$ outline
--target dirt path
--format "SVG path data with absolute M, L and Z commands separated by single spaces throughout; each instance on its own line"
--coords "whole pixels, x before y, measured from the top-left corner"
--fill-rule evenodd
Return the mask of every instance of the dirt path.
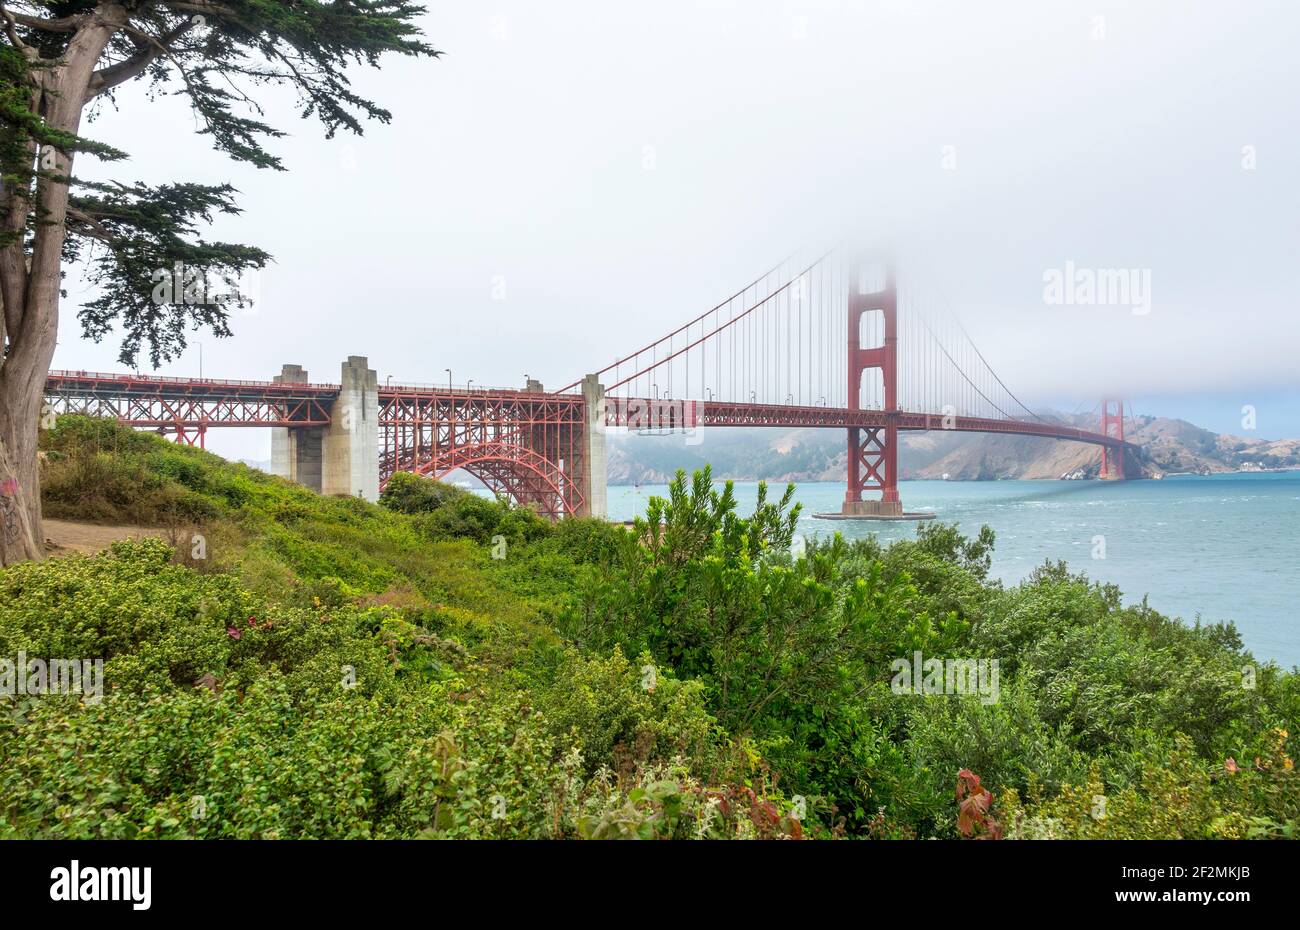
M 117 540 L 150 536 L 162 537 L 164 531 L 157 528 L 133 526 L 109 526 L 50 519 L 45 519 L 43 523 L 47 542 L 47 554 L 54 556 L 72 553 L 93 553 L 104 549 Z

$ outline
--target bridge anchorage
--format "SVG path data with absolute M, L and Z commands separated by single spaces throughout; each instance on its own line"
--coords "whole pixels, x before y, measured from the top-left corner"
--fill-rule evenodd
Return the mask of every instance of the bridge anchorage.
M 810 263 L 785 261 L 664 337 L 555 392 L 533 380 L 521 389 L 380 383 L 364 356 L 345 360 L 338 383 L 312 383 L 301 366 L 288 365 L 271 381 L 239 381 L 52 370 L 45 385 L 49 412 L 104 416 L 202 445 L 208 429 L 222 427 L 272 428 L 273 472 L 319 491 L 375 500 L 392 475 L 402 470 L 441 479 L 463 469 L 496 493 L 548 516 L 607 516 L 606 432 L 612 426 L 653 434 L 684 433 L 701 442 L 704 428 L 724 427 L 840 429 L 847 437 L 848 463 L 845 499 L 840 513 L 816 515 L 832 519 L 924 519 L 934 514 L 904 512 L 898 488 L 898 440 L 904 431 L 950 430 L 1036 436 L 1101 446 L 1101 478 L 1125 478 L 1123 402 L 1105 400 L 1098 433 L 1034 415 L 1005 387 L 956 321 L 934 314 L 917 288 L 900 287 L 892 268 L 828 252 Z

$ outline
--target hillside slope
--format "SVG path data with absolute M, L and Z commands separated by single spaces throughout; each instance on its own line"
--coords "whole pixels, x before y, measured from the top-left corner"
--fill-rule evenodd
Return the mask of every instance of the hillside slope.
M 379 504 L 321 495 L 204 452 L 106 422 L 65 416 L 43 436 L 45 507 L 69 520 L 156 526 L 160 539 L 120 540 L 96 555 L 72 555 L 0 569 L 0 654 L 102 663 L 98 674 L 54 694 L 0 690 L 0 838 L 629 838 L 1284 837 L 1300 831 L 1300 777 L 1292 762 L 1300 732 L 1300 676 L 1254 660 L 1230 624 L 1184 626 L 1054 563 L 1012 589 L 989 580 L 994 533 L 965 538 L 949 525 L 922 525 L 915 540 L 812 543 L 796 558 L 789 501 L 766 499 L 749 515 L 704 472 L 675 484 L 633 532 L 591 519 L 550 524 L 532 513 L 411 475 L 395 475 Z M 979 685 L 903 687 L 898 676 L 918 653 L 981 665 Z M 953 779 L 972 770 L 997 798 L 975 827 L 959 821 Z M 1107 819 L 1088 814 L 1094 795 L 1108 796 Z

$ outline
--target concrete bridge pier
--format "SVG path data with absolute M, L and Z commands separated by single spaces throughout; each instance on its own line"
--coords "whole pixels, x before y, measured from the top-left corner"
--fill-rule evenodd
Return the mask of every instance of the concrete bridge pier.
M 360 356 L 350 356 L 342 365 L 340 382 L 341 388 L 331 412 L 331 423 L 324 436 L 322 482 L 322 494 L 357 496 L 375 503 L 379 495 L 378 415 L 379 411 L 377 371 L 368 367 L 368 358 Z
M 286 478 L 320 493 L 322 487 L 322 453 L 325 428 L 317 426 L 303 427 L 277 427 L 272 429 L 272 474 Z M 282 367 L 282 373 L 272 378 L 275 383 L 309 383 L 308 372 L 299 365 L 287 364 Z
M 586 409 L 586 421 L 583 438 L 582 479 L 586 489 L 584 506 L 582 515 L 604 519 L 608 518 L 607 495 L 608 480 L 607 469 L 605 390 L 594 373 L 584 377 L 581 387 Z
M 379 500 L 378 385 L 376 371 L 369 368 L 367 357 L 351 356 L 342 364 L 339 393 L 331 408 L 331 422 L 328 426 L 284 427 L 274 429 L 272 436 L 272 473 L 287 478 L 323 494 L 357 496 L 373 502 Z M 277 383 L 304 383 L 308 381 L 307 372 L 297 365 L 285 365 L 274 379 Z

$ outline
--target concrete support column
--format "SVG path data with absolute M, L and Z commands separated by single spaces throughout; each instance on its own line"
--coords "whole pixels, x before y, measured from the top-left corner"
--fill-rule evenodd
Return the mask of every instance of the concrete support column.
M 342 366 L 340 392 L 331 411 L 331 423 L 324 433 L 321 493 L 361 497 L 372 502 L 378 500 L 379 491 L 378 414 L 378 387 L 376 371 L 369 368 L 367 357 L 351 356 Z
M 586 411 L 586 420 L 583 441 L 582 478 L 585 485 L 585 503 L 583 515 L 604 519 L 608 518 L 605 388 L 599 383 L 597 375 L 591 374 L 583 378 L 582 389 Z
M 322 453 L 324 430 L 320 427 L 278 427 L 272 429 L 272 473 L 296 482 L 318 492 L 322 490 Z M 287 364 L 282 367 L 282 373 L 272 378 L 275 383 L 308 383 L 308 373 L 299 365 Z

